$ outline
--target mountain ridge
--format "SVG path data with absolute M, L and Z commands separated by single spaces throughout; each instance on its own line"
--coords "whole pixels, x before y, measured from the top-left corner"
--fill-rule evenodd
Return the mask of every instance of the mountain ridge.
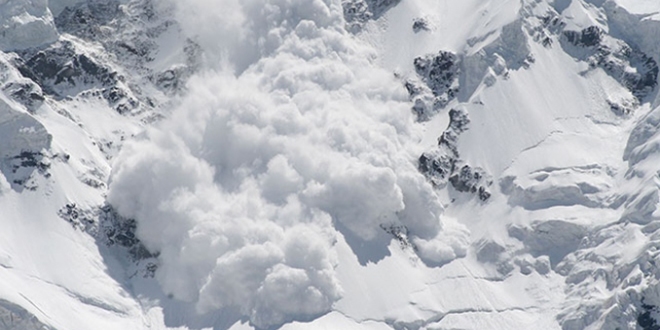
M 658 43 L 653 39 L 660 26 L 660 7 L 651 1 L 597 0 L 514 1 L 330 0 L 283 0 L 158 2 L 149 0 L 67 1 L 10 0 L 0 4 L 0 152 L 0 223 L 8 230 L 0 234 L 0 305 L 0 321 L 19 314 L 29 330 L 43 325 L 55 329 L 171 329 L 293 329 L 335 327 L 350 329 L 624 329 L 656 329 L 660 300 L 657 261 L 658 147 Z

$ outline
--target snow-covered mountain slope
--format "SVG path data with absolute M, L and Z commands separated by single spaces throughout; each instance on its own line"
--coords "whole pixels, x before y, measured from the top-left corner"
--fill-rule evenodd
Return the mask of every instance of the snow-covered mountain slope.
M 649 0 L 221 0 L 154 1 L 150 0 L 0 0 L 0 265 L 0 328 L 38 329 L 645 329 L 660 328 L 660 272 L 658 268 L 660 99 L 658 95 L 660 4 Z

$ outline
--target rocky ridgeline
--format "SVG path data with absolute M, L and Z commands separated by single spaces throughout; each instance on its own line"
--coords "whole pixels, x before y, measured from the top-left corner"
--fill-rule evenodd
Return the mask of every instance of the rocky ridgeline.
M 131 91 L 125 84 L 126 78 L 121 75 L 110 66 L 102 63 L 91 54 L 87 54 L 75 46 L 72 42 L 64 40 L 56 43 L 43 50 L 30 49 L 22 53 L 22 57 L 16 60 L 15 65 L 25 77 L 30 79 L 38 85 L 48 95 L 58 99 L 90 93 L 97 91 L 107 100 L 109 105 L 122 114 L 127 114 L 138 107 L 138 102 Z
M 185 41 L 176 22 L 171 19 L 167 11 L 156 11 L 152 0 L 135 0 L 123 3 L 114 0 L 84 2 L 65 8 L 53 21 L 60 35 L 55 41 L 42 45 L 0 53 L 0 89 L 12 102 L 0 110 L 0 124 L 9 135 L 0 144 L 2 155 L 0 168 L 14 189 L 37 189 L 39 175 L 49 178 L 48 167 L 54 153 L 50 151 L 50 136 L 36 116 L 44 103 L 81 127 L 89 125 L 78 121 L 80 117 L 71 113 L 70 102 L 94 100 L 104 100 L 110 108 L 125 116 L 135 117 L 135 121 L 149 122 L 160 117 L 158 107 L 170 101 L 172 95 L 183 92 L 185 82 L 198 68 L 201 52 L 200 47 L 191 40 Z M 153 62 L 160 52 L 157 39 L 164 34 L 181 39 L 180 52 L 184 61 L 164 68 L 152 67 Z M 107 159 L 111 159 L 120 147 L 126 134 L 120 131 L 113 131 L 113 136 L 89 136 Z M 85 179 L 85 183 L 101 188 L 105 187 L 104 183 Z
M 157 72 L 149 66 L 159 51 L 156 39 L 169 30 L 178 28 L 173 20 L 157 17 L 152 0 L 139 0 L 120 7 L 119 1 L 99 2 L 83 2 L 63 10 L 55 19 L 55 24 L 62 35 L 59 40 L 45 47 L 24 49 L 16 52 L 18 56 L 13 61 L 12 65 L 19 69 L 22 75 L 38 86 L 47 95 L 57 99 L 76 97 L 99 97 L 105 99 L 110 107 L 122 114 L 141 114 L 157 107 L 160 102 L 151 97 L 154 93 L 144 93 L 145 89 L 153 88 L 167 95 L 182 91 L 186 80 L 197 68 L 201 50 L 189 39 L 182 51 L 187 57 L 186 62 Z M 29 84 L 15 85 L 5 87 L 28 108 L 35 108 L 44 99 L 39 90 Z
M 648 102 L 651 95 L 657 88 L 657 81 L 659 70 L 656 60 L 650 55 L 645 53 L 635 45 L 611 36 L 598 26 L 590 26 L 581 30 L 567 30 L 565 22 L 555 13 L 548 13 L 547 15 L 540 17 L 540 24 L 531 32 L 535 40 L 547 47 L 552 47 L 553 43 L 551 36 L 555 35 L 564 51 L 579 61 L 583 61 L 589 64 L 589 70 L 600 68 L 632 93 L 635 98 L 620 100 L 613 100 L 608 102 L 612 111 L 618 115 L 625 115 L 629 113 L 642 103 Z
M 198 69 L 202 49 L 194 41 L 187 39 L 182 50 L 186 59 L 185 63 L 159 71 L 150 68 L 150 63 L 154 61 L 159 51 L 157 40 L 160 36 L 172 30 L 178 30 L 178 23 L 171 18 L 159 16 L 153 0 L 130 1 L 122 11 L 118 1 L 112 1 L 105 3 L 82 3 L 71 8 L 67 8 L 54 20 L 59 30 L 83 39 L 98 41 L 115 57 L 116 61 L 131 69 L 131 73 L 138 73 L 142 80 L 136 82 L 153 84 L 161 91 L 167 94 L 177 93 L 182 91 L 188 77 Z
M 58 180 L 51 172 L 52 162 L 64 162 L 87 170 L 79 176 L 81 182 L 102 192 L 106 189 L 107 176 L 101 165 L 75 154 L 56 153 L 52 147 L 53 136 L 40 121 L 45 113 L 54 110 L 83 129 L 91 124 L 75 113 L 77 104 L 97 99 L 108 104 L 107 111 L 115 111 L 138 124 L 156 119 L 161 104 L 170 101 L 172 95 L 183 92 L 186 80 L 198 69 L 202 49 L 196 43 L 181 36 L 181 30 L 167 14 L 156 10 L 152 0 L 112 1 L 86 1 L 64 9 L 54 20 L 59 36 L 55 41 L 35 47 L 30 47 L 0 53 L 0 89 L 5 96 L 0 96 L 0 170 L 15 191 L 38 190 L 44 183 Z M 152 276 L 156 269 L 155 255 L 149 252 L 136 237 L 137 226 L 135 220 L 122 218 L 109 206 L 94 208 L 82 207 L 72 202 L 60 208 L 58 215 L 74 227 L 90 234 L 101 244 L 123 250 L 135 267 L 135 271 L 147 277 Z M 108 134 L 85 130 L 91 141 L 108 160 L 117 152 L 127 133 L 119 130 L 114 130 Z M 177 57 L 183 62 L 161 67 L 153 65 L 158 56 L 168 56 L 173 54 L 160 54 L 158 38 L 167 33 L 169 39 L 180 39 Z
M 564 31 L 560 40 L 568 53 L 577 55 L 579 59 L 587 61 L 591 68 L 601 68 L 628 89 L 640 102 L 644 102 L 647 96 L 657 88 L 658 65 L 654 59 L 631 45 L 621 40 L 615 39 L 608 35 L 601 29 L 595 26 L 591 26 L 580 31 Z M 578 48 L 584 52 L 576 52 L 572 47 Z

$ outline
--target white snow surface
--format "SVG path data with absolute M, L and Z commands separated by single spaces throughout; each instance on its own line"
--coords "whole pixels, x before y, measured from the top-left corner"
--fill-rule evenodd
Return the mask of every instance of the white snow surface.
M 610 72 L 590 63 L 557 32 L 542 19 L 558 17 L 564 31 L 578 31 L 594 25 L 602 29 L 604 46 L 625 43 L 659 61 L 658 4 L 643 0 L 464 0 L 402 0 L 356 34 L 346 32 L 341 0 L 254 0 L 118 1 L 123 13 L 148 3 L 177 29 L 154 41 L 159 48 L 150 67 L 160 70 L 180 67 L 185 57 L 177 50 L 186 38 L 202 49 L 200 64 L 179 94 L 163 94 L 137 78 L 141 69 L 105 53 L 98 42 L 58 32 L 52 16 L 81 1 L 0 0 L 0 228 L 0 298 L 18 304 L 53 329 L 644 329 L 641 316 L 651 307 L 655 317 L 660 301 L 658 259 L 660 115 L 657 87 L 641 101 Z M 36 109 L 20 103 L 8 84 L 30 82 L 16 67 L 18 52 L 48 45 L 64 40 L 128 76 L 127 86 L 144 83 L 141 93 L 159 103 L 152 111 L 166 118 L 153 123 L 149 113 L 119 114 L 102 99 L 96 86 L 73 86 L 82 93 L 65 97 L 47 95 Z M 458 162 L 483 169 L 491 197 L 486 202 L 449 184 L 434 186 L 418 169 L 418 156 L 436 146 L 449 121 L 449 108 L 462 110 L 469 116 L 468 128 L 457 137 Z M 460 60 L 459 95 L 426 122 L 417 122 L 403 82 L 416 79 L 414 58 L 442 51 L 454 52 Z M 125 250 L 102 241 L 103 227 L 88 230 L 57 215 L 71 203 L 92 214 L 107 202 L 124 218 L 136 219 L 136 236 L 155 257 L 133 260 Z M 39 167 L 17 167 L 25 153 L 42 157 Z M 428 29 L 414 33 L 412 23 L 423 17 Z M 151 263 L 158 268 L 148 277 L 144 266 Z
M 54 42 L 58 36 L 53 20 L 52 14 L 48 6 L 48 0 L 2 0 L 0 3 L 0 50 L 5 51 L 21 50 L 27 48 L 40 46 Z

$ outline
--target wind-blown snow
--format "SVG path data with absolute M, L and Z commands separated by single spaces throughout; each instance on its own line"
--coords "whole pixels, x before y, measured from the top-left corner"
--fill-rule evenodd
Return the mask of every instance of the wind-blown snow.
M 221 12 L 197 12 L 196 21 L 215 21 L 214 30 L 197 29 L 203 46 L 215 36 L 215 31 L 256 41 L 242 49 L 227 45 L 225 62 L 191 80 L 189 95 L 171 119 L 149 131 L 144 139 L 127 145 L 116 159 L 108 199 L 122 215 L 138 220 L 138 236 L 150 250 L 160 252 L 161 267 L 156 275 L 164 290 L 183 300 L 194 302 L 200 312 L 236 306 L 257 326 L 266 327 L 292 319 L 304 319 L 327 312 L 343 293 L 335 272 L 336 257 L 333 247 L 339 231 L 367 242 L 383 234 L 383 227 L 405 225 L 422 258 L 431 263 L 444 263 L 466 255 L 468 234 L 463 226 L 453 223 L 446 232 L 440 219 L 443 208 L 433 189 L 416 168 L 416 143 L 421 137 L 400 84 L 391 73 L 376 67 L 370 60 L 375 54 L 344 31 L 340 1 L 259 0 L 233 4 L 235 20 L 223 21 Z M 205 2 L 191 2 L 193 11 Z

